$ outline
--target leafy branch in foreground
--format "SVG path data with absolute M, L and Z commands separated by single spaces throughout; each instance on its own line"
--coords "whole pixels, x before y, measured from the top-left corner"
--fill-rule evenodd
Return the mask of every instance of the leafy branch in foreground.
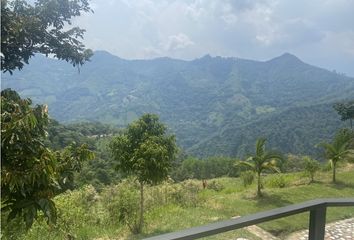
M 88 12 L 91 10 L 87 0 L 37 0 L 30 4 L 22 0 L 1 0 L 1 70 L 5 72 L 9 70 L 10 74 L 14 70 L 23 68 L 24 64 L 28 64 L 29 59 L 37 53 L 54 56 L 56 58 L 70 62 L 73 66 L 81 65 L 92 56 L 92 51 L 85 48 L 81 41 L 85 30 L 76 27 L 66 30 L 65 26 L 71 25 L 71 21 L 72 17 L 80 16 L 82 12 Z
M 73 171 L 77 171 L 81 169 L 81 163 L 86 160 L 94 157 L 93 153 L 87 148 L 87 145 L 75 146 L 73 145 L 68 147 L 62 152 L 54 152 L 45 146 L 43 142 L 46 135 L 46 129 L 49 121 L 47 107 L 42 105 L 31 107 L 32 103 L 30 99 L 21 99 L 19 95 L 14 91 L 10 89 L 6 89 L 1 92 L 1 133 L 2 137 L 1 142 L 1 198 L 2 211 L 9 211 L 8 220 L 13 219 L 18 216 L 23 217 L 27 227 L 29 228 L 37 217 L 39 211 L 43 213 L 49 223 L 56 223 L 56 208 L 52 198 L 62 190 L 63 183 L 72 175 Z

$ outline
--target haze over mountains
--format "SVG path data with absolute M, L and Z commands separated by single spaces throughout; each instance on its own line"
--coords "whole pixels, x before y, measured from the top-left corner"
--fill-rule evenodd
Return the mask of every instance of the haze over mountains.
M 24 97 L 30 97 L 37 103 L 45 103 L 49 105 L 50 116 L 62 122 L 97 121 L 124 126 L 145 112 L 157 113 L 176 135 L 179 144 L 189 153 L 200 156 L 221 155 L 243 155 L 252 150 L 256 138 L 261 136 L 269 138 L 269 145 L 288 153 L 307 154 L 318 154 L 314 144 L 331 138 L 336 129 L 345 126 L 331 106 L 334 102 L 354 98 L 354 78 L 345 76 L 306 64 L 293 55 L 287 53 L 268 61 L 263 62 L 232 58 L 212 57 L 208 55 L 192 61 L 185 61 L 167 58 L 161 58 L 150 60 L 125 60 L 103 51 L 97 51 L 91 61 L 78 70 L 66 63 L 40 56 L 36 56 L 23 70 L 12 75 L 2 73 L 2 89 L 10 87 L 16 90 Z

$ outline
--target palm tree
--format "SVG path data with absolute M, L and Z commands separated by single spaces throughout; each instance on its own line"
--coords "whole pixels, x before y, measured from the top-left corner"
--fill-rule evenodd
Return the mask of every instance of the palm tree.
M 335 183 L 336 181 L 336 168 L 337 162 L 342 160 L 345 159 L 353 159 L 354 155 L 354 150 L 350 146 L 354 139 L 353 138 L 353 132 L 347 129 L 341 129 L 336 135 L 332 143 L 322 143 L 321 145 L 324 149 L 326 158 L 328 159 L 331 165 L 332 169 L 332 182 Z
M 266 151 L 265 149 L 265 145 L 266 139 L 264 138 L 259 138 L 256 142 L 256 146 L 255 155 L 250 157 L 245 161 L 241 161 L 235 164 L 238 166 L 244 166 L 248 168 L 254 172 L 257 176 L 257 196 L 260 197 L 262 196 L 261 189 L 261 173 L 266 170 L 272 170 L 270 171 L 280 172 L 279 168 L 277 166 L 278 161 L 283 159 L 282 158 L 281 154 L 273 151 Z

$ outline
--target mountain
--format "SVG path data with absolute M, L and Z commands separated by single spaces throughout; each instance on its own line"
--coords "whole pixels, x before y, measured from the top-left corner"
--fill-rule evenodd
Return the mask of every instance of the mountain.
M 25 97 L 30 97 L 37 103 L 45 103 L 49 105 L 50 115 L 61 122 L 97 121 L 124 126 L 145 112 L 157 113 L 176 135 L 179 143 L 187 152 L 202 156 L 213 155 L 243 155 L 252 146 L 256 137 L 263 136 L 269 138 L 271 145 L 287 152 L 313 154 L 313 145 L 319 141 L 328 140 L 339 127 L 344 126 L 332 108 L 333 102 L 353 98 L 354 88 L 354 78 L 341 75 L 304 63 L 295 56 L 288 53 L 264 62 L 234 58 L 212 57 L 208 55 L 191 61 L 186 61 L 167 58 L 160 58 L 149 60 L 126 60 L 102 51 L 96 51 L 90 62 L 77 69 L 64 62 L 39 56 L 33 58 L 30 65 L 12 75 L 2 73 L 2 88 L 12 87 Z
M 317 147 L 318 143 L 332 139 L 335 133 L 340 128 L 349 127 L 340 121 L 331 104 L 320 104 L 318 105 L 303 107 L 293 107 L 279 113 L 275 113 L 271 115 L 243 125 L 237 125 L 232 122 L 228 124 L 217 134 L 202 141 L 188 149 L 189 154 L 204 156 L 202 157 L 218 155 L 233 156 L 246 156 L 254 152 L 254 144 L 258 137 L 266 137 L 269 143 L 267 147 L 275 149 L 281 149 L 281 152 L 311 155 L 319 159 L 324 158 L 321 148 Z

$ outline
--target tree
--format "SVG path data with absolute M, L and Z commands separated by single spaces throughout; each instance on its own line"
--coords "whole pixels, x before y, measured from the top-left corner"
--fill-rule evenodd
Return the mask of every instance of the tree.
M 307 156 L 306 155 L 303 159 L 304 163 L 304 170 L 306 174 L 310 177 L 310 183 L 314 181 L 314 177 L 316 172 L 320 169 L 320 163 L 317 161 Z
M 141 118 L 129 125 L 123 133 L 113 138 L 110 144 L 110 148 L 114 159 L 117 163 L 117 169 L 126 174 L 135 176 L 140 185 L 140 212 L 139 223 L 134 232 L 138 233 L 141 232 L 143 225 L 144 201 L 144 184 L 156 184 L 167 178 L 171 165 L 175 157 L 177 148 L 175 141 L 175 137 L 171 135 L 167 135 L 165 125 L 159 122 L 158 116 L 153 114 L 144 114 Z
M 46 130 L 49 122 L 47 106 L 39 105 L 32 107 L 31 99 L 22 99 L 14 90 L 6 89 L 1 92 L 1 182 L 2 211 L 10 212 L 8 216 L 10 220 L 18 216 L 22 216 L 26 222 L 27 228 L 31 226 L 39 211 L 42 211 L 48 222 L 56 222 L 56 211 L 55 204 L 51 199 L 58 193 L 63 190 L 63 186 L 72 179 L 73 171 L 80 171 L 82 161 L 93 158 L 93 154 L 85 144 L 78 146 L 71 145 L 63 150 L 54 152 L 45 146 L 44 141 L 47 134 Z M 71 62 L 74 66 L 83 64 L 92 54 L 91 50 L 87 50 L 77 38 L 82 38 L 84 30 L 76 27 L 68 30 L 63 30 L 69 25 L 72 17 L 79 16 L 82 11 L 86 12 L 90 10 L 87 0 L 36 0 L 32 5 L 23 0 L 1 0 L 1 70 L 5 72 L 22 68 L 34 54 L 41 53 Z
M 278 163 L 283 159 L 282 155 L 274 151 L 266 151 L 265 148 L 266 139 L 264 138 L 261 138 L 257 139 L 256 144 L 255 154 L 247 159 L 246 161 L 240 161 L 236 163 L 236 166 L 244 166 L 254 172 L 257 176 L 257 196 L 260 197 L 262 196 L 261 187 L 262 186 L 261 177 L 262 172 L 269 170 L 279 172 Z
M 55 205 L 52 199 L 61 189 L 62 185 L 59 183 L 65 183 L 67 178 L 69 178 L 72 171 L 79 170 L 82 161 L 93 158 L 93 154 L 85 144 L 77 147 L 71 146 L 61 152 L 54 152 L 45 146 L 43 142 L 46 135 L 46 129 L 49 121 L 46 106 L 40 105 L 32 107 L 30 99 L 22 99 L 14 90 L 6 89 L 1 92 L 1 167 L 1 191 L 2 211 L 9 211 L 9 221 L 17 216 L 23 217 L 27 227 L 31 226 L 39 211 L 43 212 L 48 221 L 55 223 L 56 219 L 56 210 Z
M 350 125 L 352 130 L 353 126 L 352 121 L 354 118 L 354 101 L 349 101 L 351 102 L 343 103 L 337 103 L 333 106 L 334 108 L 341 117 L 342 122 L 343 121 L 350 120 Z
M 79 40 L 83 35 L 85 30 L 75 27 L 67 30 L 67 26 L 71 24 L 71 17 L 80 16 L 81 12 L 87 12 L 91 10 L 87 0 L 37 0 L 30 4 L 23 0 L 1 0 L 1 70 L 5 72 L 9 71 L 11 74 L 13 70 L 22 68 L 34 54 L 41 53 L 47 56 L 51 55 L 59 59 L 66 60 L 75 66 L 83 64 L 92 55 L 92 51 L 84 48 L 84 46 Z
M 351 144 L 352 144 L 354 140 L 353 136 L 353 132 L 348 129 L 341 129 L 336 135 L 332 142 L 333 143 L 324 143 L 320 144 L 324 149 L 326 158 L 328 159 L 331 165 L 332 169 L 332 182 L 335 183 L 336 181 L 336 166 L 338 162 L 347 159 L 349 160 L 354 158 L 354 149 L 351 148 Z

